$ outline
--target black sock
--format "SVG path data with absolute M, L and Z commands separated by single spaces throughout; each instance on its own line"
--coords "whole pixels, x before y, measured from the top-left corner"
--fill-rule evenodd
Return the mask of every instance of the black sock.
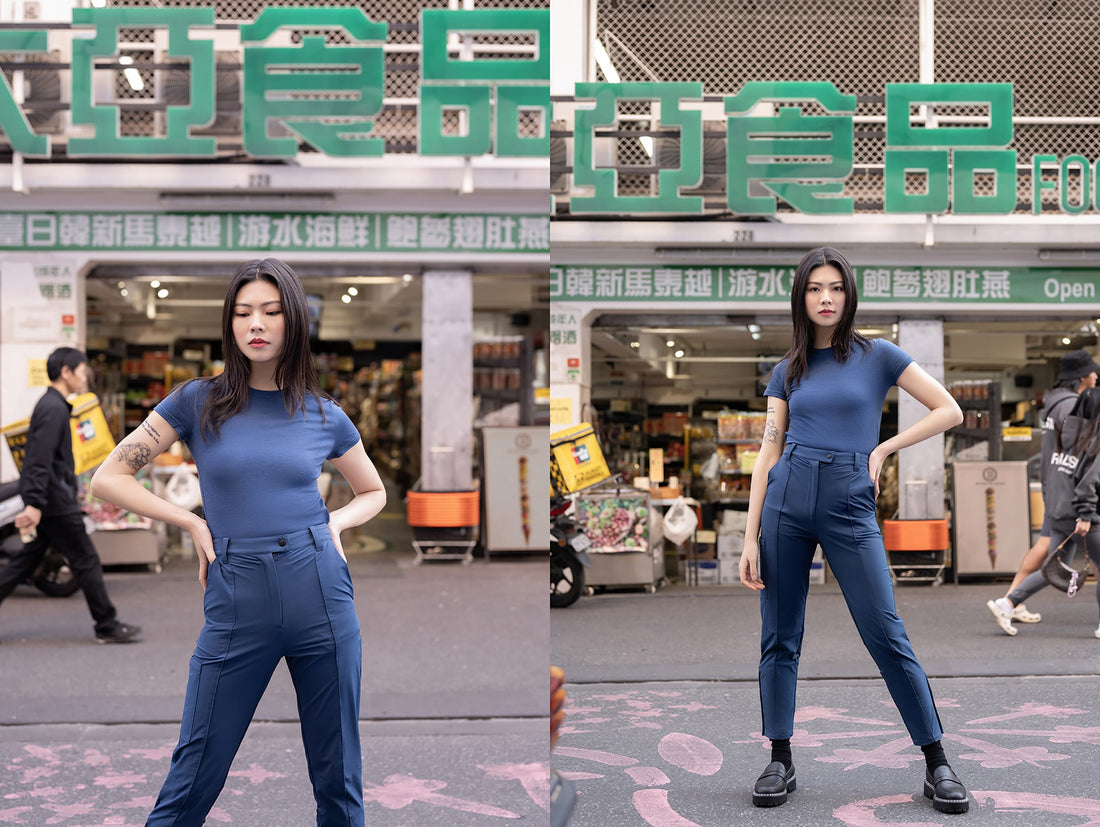
M 925 756 L 927 769 L 930 771 L 941 766 L 948 766 L 948 762 L 940 740 L 930 744 L 920 747 Z
M 790 741 L 790 738 L 778 740 L 776 739 L 771 739 L 771 762 L 778 761 L 783 763 L 786 769 L 790 769 L 793 763 Z

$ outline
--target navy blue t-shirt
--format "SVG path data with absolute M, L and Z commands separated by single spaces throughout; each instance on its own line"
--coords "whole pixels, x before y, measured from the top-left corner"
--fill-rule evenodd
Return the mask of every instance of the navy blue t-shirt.
M 206 381 L 192 381 L 171 394 L 154 408 L 176 431 L 189 448 L 197 466 L 205 517 L 213 537 L 261 537 L 287 533 L 328 522 L 328 511 L 316 486 L 323 461 L 343 455 L 361 439 L 357 429 L 340 407 L 328 399 L 323 400 L 325 418 L 323 422 L 315 398 L 307 394 L 305 410 L 289 416 L 281 392 L 251 389 L 247 409 L 222 423 L 218 438 L 200 434 L 200 414 L 210 385 Z
M 800 381 L 787 392 L 784 388 L 788 360 L 784 359 L 775 368 L 764 395 L 786 399 L 789 410 L 789 423 L 786 438 L 788 442 L 814 447 L 869 454 L 878 444 L 882 411 L 888 391 L 913 360 L 901 349 L 892 343 L 881 339 L 872 339 L 870 352 L 854 344 L 847 363 L 837 362 L 832 348 L 810 349 L 807 369 Z

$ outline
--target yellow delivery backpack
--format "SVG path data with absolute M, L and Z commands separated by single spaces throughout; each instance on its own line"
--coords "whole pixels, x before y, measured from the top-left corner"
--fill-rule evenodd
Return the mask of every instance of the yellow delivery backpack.
M 559 494 L 574 493 L 600 483 L 611 476 L 592 425 L 588 423 L 582 423 L 568 429 L 551 434 L 551 480 L 554 491 Z
M 94 393 L 84 393 L 72 399 L 72 411 L 70 421 L 75 473 L 79 475 L 98 466 L 114 449 L 115 443 L 98 398 Z M 0 428 L 6 440 L 17 468 L 21 473 L 30 419 L 26 418 Z

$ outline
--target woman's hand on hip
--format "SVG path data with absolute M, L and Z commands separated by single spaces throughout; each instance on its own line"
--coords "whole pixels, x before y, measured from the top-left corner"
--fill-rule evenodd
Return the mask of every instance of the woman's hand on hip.
M 211 533 L 205 520 L 196 515 L 195 520 L 190 523 L 188 528 L 199 562 L 199 581 L 203 588 L 206 589 L 208 568 L 215 558 Z
M 869 455 L 868 466 L 869 473 L 874 485 L 875 498 L 879 497 L 880 489 L 879 479 L 886 457 L 880 455 L 877 449 Z
M 342 547 L 341 537 L 340 536 L 345 527 L 340 522 L 333 511 L 330 515 L 328 526 L 334 544 L 338 552 L 345 561 L 347 561 L 346 555 Z
M 743 547 L 740 564 L 740 578 L 743 585 L 754 590 L 763 590 L 765 586 L 759 575 L 758 563 L 759 553 L 759 546 L 757 542 L 746 540 Z

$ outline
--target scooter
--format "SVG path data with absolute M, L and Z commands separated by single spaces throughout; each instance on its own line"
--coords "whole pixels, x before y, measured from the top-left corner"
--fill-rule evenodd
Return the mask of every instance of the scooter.
M 76 576 L 61 553 L 49 546 L 39 565 L 26 582 L 50 597 L 68 597 L 80 589 Z M 22 544 L 18 530 L 14 524 L 15 517 L 23 510 L 24 504 L 19 494 L 19 480 L 0 484 L 0 565 L 4 565 L 8 559 L 21 550 Z
M 550 573 L 550 604 L 552 608 L 562 608 L 572 605 L 581 595 L 585 588 L 585 577 L 584 568 L 591 564 L 586 551 L 591 542 L 575 519 L 567 513 L 572 501 L 565 497 L 556 497 L 551 504 L 550 551 L 551 564 Z

